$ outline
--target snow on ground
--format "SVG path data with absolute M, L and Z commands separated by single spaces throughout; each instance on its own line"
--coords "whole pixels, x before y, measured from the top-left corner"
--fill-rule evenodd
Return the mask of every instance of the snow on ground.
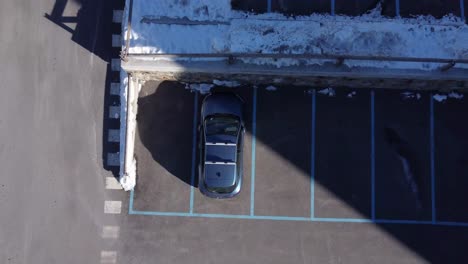
M 256 15 L 231 10 L 229 0 L 219 0 L 207 2 L 202 0 L 164 0 L 158 1 L 134 0 L 130 37 L 129 53 L 243 53 L 280 54 L 349 55 L 436 58 L 452 59 L 457 58 L 468 59 L 468 27 L 458 18 L 451 16 L 438 20 L 431 17 L 419 17 L 412 19 L 392 19 L 381 17 L 378 8 L 368 14 L 358 17 L 334 16 L 316 14 L 293 18 L 274 13 Z M 344 64 L 348 66 L 375 67 L 409 69 L 436 69 L 442 65 L 435 63 L 356 61 L 345 60 Z M 261 59 L 243 58 L 242 62 L 280 66 L 321 64 L 331 61 L 314 59 L 299 60 L 290 58 L 276 59 L 265 58 Z M 467 64 L 458 64 L 454 66 L 468 68 Z
M 357 92 L 356 94 L 356 91 L 353 91 L 347 94 L 348 99 L 349 98 L 354 98 L 352 97 L 356 96 Z
M 270 85 L 271 86 L 267 86 L 265 89 L 268 91 L 275 91 L 278 89 L 274 86 Z
M 197 91 L 201 93 L 199 94 L 208 94 L 214 86 L 213 84 L 207 84 L 201 83 L 203 84 L 186 84 L 186 86 L 185 88 L 190 90 L 193 91 Z
M 240 86 L 240 83 L 236 81 L 225 81 L 217 80 L 213 80 L 213 84 L 220 86 L 229 87 L 236 87 Z
M 130 53 L 143 53 L 145 54 L 158 53 L 162 54 L 167 53 L 217 53 L 228 52 L 229 48 L 228 37 L 228 31 L 226 26 L 210 25 L 188 26 L 183 25 L 149 24 L 141 24 L 141 31 L 136 31 L 135 26 L 131 34 L 131 42 Z
M 403 99 L 414 99 L 419 100 L 421 97 L 420 93 L 419 93 L 408 91 L 404 92 L 402 92 L 401 95 Z
M 437 94 L 436 93 L 433 97 L 433 99 L 439 102 L 442 102 L 446 100 L 447 99 L 447 95 Z
M 447 94 L 435 94 L 433 97 L 433 99 L 439 102 L 442 102 L 448 99 L 454 99 L 459 100 L 463 99 L 464 95 L 456 92 L 451 92 Z
M 336 96 L 334 95 L 336 94 L 334 88 L 328 87 L 330 88 L 325 88 L 318 91 L 319 94 L 328 95 L 330 97 Z
M 135 18 L 132 22 L 140 21 L 143 17 L 152 18 L 189 18 L 190 20 L 201 21 L 224 21 L 229 19 L 232 13 L 230 4 L 230 0 L 217 0 L 213 1 L 199 0 L 159 0 L 155 1 L 139 0 L 133 0 L 133 17 Z
M 464 96 L 465 95 L 454 92 L 450 92 L 448 95 L 449 98 L 460 99 L 462 99 Z

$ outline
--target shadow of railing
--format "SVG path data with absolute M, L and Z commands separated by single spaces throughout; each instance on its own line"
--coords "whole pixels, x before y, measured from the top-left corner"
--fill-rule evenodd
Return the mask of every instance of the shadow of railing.
M 44 17 L 66 31 L 72 34 L 71 40 L 78 44 L 87 50 L 99 57 L 103 60 L 108 62 L 110 58 L 110 51 L 112 19 L 113 2 L 109 0 L 56 0 L 53 8 L 49 14 L 44 14 Z M 68 16 L 64 15 L 67 6 L 71 1 L 80 6 L 78 12 L 73 16 Z M 68 24 L 74 24 L 74 28 Z

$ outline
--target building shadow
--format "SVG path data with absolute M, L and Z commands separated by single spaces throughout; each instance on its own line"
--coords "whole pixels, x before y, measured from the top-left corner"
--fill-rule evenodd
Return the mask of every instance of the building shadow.
M 109 117 L 109 110 L 111 106 L 120 106 L 120 99 L 119 95 L 114 95 L 110 93 L 111 83 L 120 83 L 120 75 L 118 71 L 112 71 L 110 62 L 112 58 L 119 58 L 120 52 L 120 47 L 112 47 L 112 34 L 120 35 L 121 27 L 120 23 L 113 23 L 113 10 L 122 10 L 124 6 L 125 0 L 56 0 L 50 13 L 43 14 L 45 18 L 71 34 L 71 40 L 98 57 L 107 63 L 105 83 L 103 87 L 94 87 L 102 90 L 104 94 L 103 110 L 102 155 L 101 154 L 104 169 L 111 171 L 117 179 L 119 175 L 119 167 L 108 163 L 108 153 L 119 153 L 119 142 L 109 142 L 109 129 L 119 130 L 120 126 L 120 120 Z M 68 16 L 66 10 L 68 5 L 78 6 L 78 10 L 75 15 Z
M 145 90 L 146 95 L 140 95 L 138 102 L 138 109 L 137 122 L 138 136 L 143 145 L 151 155 L 152 159 L 159 165 L 156 170 L 162 169 L 175 176 L 187 184 L 191 185 L 191 177 L 193 134 L 194 98 L 194 94 L 186 90 L 182 84 L 176 84 L 169 82 L 163 82 L 158 85 L 150 85 L 151 90 Z M 139 167 L 139 172 L 144 174 L 146 169 Z M 140 182 L 146 180 L 141 177 Z M 136 157 L 140 159 L 143 157 Z
M 116 4 L 109 0 L 56 0 L 56 1 L 50 13 L 43 16 L 63 29 L 72 34 L 71 40 L 78 44 L 87 50 L 101 58 L 103 60 L 108 62 L 110 58 L 110 53 L 112 29 L 112 14 Z M 66 7 L 69 2 L 73 2 L 81 7 L 75 16 L 66 16 L 64 15 Z M 124 1 L 116 1 L 120 2 Z
M 418 129 L 430 127 L 427 120 L 415 122 L 414 128 L 391 127 L 396 131 L 389 131 L 388 127 L 406 111 L 412 111 L 404 120 L 409 123 L 427 116 L 427 112 L 416 112 L 421 107 L 428 110 L 427 92 L 422 100 L 415 103 L 408 109 L 398 104 L 400 92 L 386 92 L 379 95 L 379 104 L 386 107 L 377 111 L 388 111 L 376 121 L 376 147 L 380 158 L 376 160 L 378 180 L 377 184 L 379 216 L 396 220 L 406 219 L 422 222 L 417 224 L 373 223 L 429 263 L 465 263 L 468 257 L 464 252 L 464 246 L 468 241 L 468 228 L 457 226 L 439 226 L 421 223 L 426 219 L 430 219 L 430 202 L 423 196 L 424 211 L 421 216 L 413 212 L 415 198 L 403 193 L 408 192 L 404 176 L 399 171 L 402 166 L 402 156 L 406 159 L 415 176 L 427 176 L 428 161 L 426 157 L 428 137 Z M 336 213 L 349 212 L 342 209 L 346 206 L 361 216 L 347 216 L 343 218 L 371 218 L 370 197 L 370 156 L 369 90 L 364 91 L 353 100 L 345 96 L 353 90 L 344 88 L 333 98 L 322 94 L 317 104 L 316 161 L 315 175 L 316 217 L 337 217 Z M 139 185 L 151 185 L 152 179 L 144 183 L 146 177 L 157 177 L 153 174 L 167 172 L 191 187 L 192 150 L 193 141 L 194 94 L 186 90 L 184 85 L 171 82 L 163 82 L 158 85 L 151 84 L 140 97 L 138 115 L 138 136 L 151 159 L 144 162 L 158 164 L 159 170 L 149 169 L 151 175 L 139 178 Z M 257 162 L 256 190 L 266 183 L 265 175 L 272 179 L 283 165 L 271 158 L 276 156 L 290 164 L 290 173 L 294 173 L 292 181 L 299 176 L 310 177 L 311 169 L 310 159 L 311 131 L 311 95 L 305 91 L 291 87 L 277 88 L 281 91 L 268 91 L 262 86 L 258 91 L 256 120 Z M 328 194 L 317 192 L 319 187 L 329 192 L 327 200 L 334 199 L 343 203 L 340 207 L 318 209 L 317 200 Z M 387 202 L 397 206 L 396 216 L 388 212 Z M 429 190 L 427 177 L 422 184 L 416 177 L 417 186 Z M 251 135 L 253 131 L 248 119 L 246 134 Z M 244 87 L 233 90 L 244 96 Z M 197 188 L 198 171 L 192 186 Z M 198 115 L 202 96 L 198 94 Z M 390 110 L 392 105 L 401 109 L 395 112 Z M 440 209 L 447 205 L 447 201 L 439 203 Z M 263 144 L 268 151 L 259 149 Z M 407 137 L 413 140 L 406 143 Z M 258 192 L 256 201 L 261 198 Z M 304 120 L 303 125 L 297 120 Z M 166 182 L 159 182 L 164 187 Z M 195 160 L 197 165 L 198 151 Z M 423 193 L 425 197 L 431 194 Z

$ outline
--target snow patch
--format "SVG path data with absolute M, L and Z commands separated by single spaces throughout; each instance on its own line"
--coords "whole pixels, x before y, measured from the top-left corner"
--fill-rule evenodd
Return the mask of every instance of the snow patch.
M 442 102 L 448 99 L 455 99 L 459 100 L 463 99 L 464 95 L 456 92 L 454 92 L 453 91 L 447 94 L 435 94 L 433 97 L 436 101 L 441 102 Z
M 433 99 L 439 102 L 442 102 L 446 100 L 447 99 L 447 95 L 435 94 L 433 97 Z
M 319 94 L 326 95 L 330 97 L 334 97 L 336 94 L 335 90 L 333 90 L 335 89 L 330 87 L 328 88 L 322 89 L 318 91 Z
M 450 92 L 448 95 L 448 98 L 459 99 L 461 99 L 465 96 L 462 94 L 454 92 Z
M 407 100 L 408 99 L 414 99 L 419 100 L 421 97 L 420 93 L 410 92 L 412 91 L 408 91 L 406 92 L 402 92 L 401 94 L 402 98 Z
M 353 91 L 347 94 L 348 99 L 349 98 L 352 98 L 357 94 L 356 91 Z
M 220 86 L 231 87 L 236 87 L 241 86 L 239 85 L 241 84 L 236 81 L 225 81 L 217 80 L 213 80 L 213 84 Z
M 143 16 L 147 17 L 150 16 L 154 18 L 164 19 L 165 18 L 187 18 L 196 21 L 215 21 L 226 20 L 231 17 L 231 0 L 217 0 L 213 1 L 199 0 L 160 0 L 156 1 L 138 0 L 133 0 L 133 16 L 138 21 L 133 21 L 133 25 L 140 21 Z
M 120 88 L 121 111 L 120 116 L 120 146 L 119 150 L 120 158 L 119 182 L 125 191 L 130 191 L 136 186 L 136 161 L 133 154 L 134 146 L 134 141 L 136 130 L 136 121 L 137 101 L 139 90 L 141 87 L 139 83 L 132 94 L 132 98 L 129 98 L 128 93 L 130 88 L 129 83 L 129 78 L 127 73 L 122 70 L 121 69 L 120 74 L 121 87 Z M 131 109 L 126 109 L 129 104 Z M 128 105 L 126 102 L 130 100 Z M 126 156 L 130 153 L 129 157 Z
M 205 94 L 209 93 L 214 86 L 213 84 L 207 84 L 203 83 L 201 84 L 186 84 L 186 87 L 184 88 L 188 89 L 192 91 L 197 91 L 201 94 Z
M 278 89 L 274 86 L 270 85 L 271 86 L 267 86 L 265 89 L 268 91 L 275 91 Z

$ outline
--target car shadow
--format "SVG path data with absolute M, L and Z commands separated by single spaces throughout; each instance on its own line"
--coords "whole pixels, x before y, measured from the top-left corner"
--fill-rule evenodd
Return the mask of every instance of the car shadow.
M 138 102 L 138 109 L 137 122 L 138 136 L 146 149 L 151 155 L 152 159 L 158 163 L 164 170 L 190 185 L 191 183 L 191 177 L 193 134 L 194 100 L 194 94 L 187 91 L 182 84 L 175 85 L 168 82 L 163 82 L 159 85 L 148 85 L 156 90 L 143 90 Z M 145 170 L 146 168 L 139 168 L 139 170 Z

